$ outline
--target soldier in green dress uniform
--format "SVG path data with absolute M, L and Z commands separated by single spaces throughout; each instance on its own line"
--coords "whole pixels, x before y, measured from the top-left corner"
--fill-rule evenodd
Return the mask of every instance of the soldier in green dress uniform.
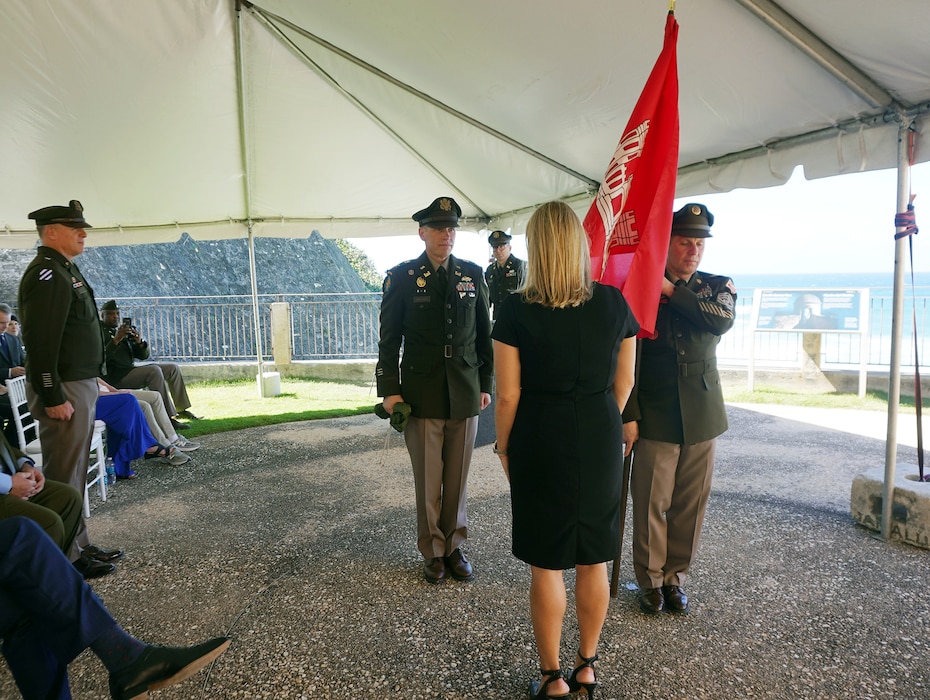
M 497 309 L 506 296 L 512 293 L 522 285 L 526 274 L 526 261 L 516 258 L 511 251 L 512 235 L 500 230 L 495 230 L 488 236 L 488 242 L 492 248 L 494 260 L 487 268 L 485 272 L 485 277 L 489 290 L 489 300 L 493 310 L 493 318 L 496 318 Z
M 466 484 L 480 411 L 489 405 L 493 371 L 487 291 L 480 266 L 451 256 L 461 209 L 451 197 L 440 197 L 411 217 L 419 224 L 419 235 L 426 245 L 423 255 L 390 269 L 384 281 L 380 323 L 379 358 L 376 371 L 378 394 L 388 415 L 399 401 L 407 403 L 412 410 L 404 434 L 414 473 L 418 526 L 417 543 L 424 560 L 424 575 L 429 582 L 437 583 L 450 575 L 458 580 L 471 580 L 474 571 L 461 548 L 467 537 Z
M 71 200 L 68 206 L 50 206 L 31 212 L 28 217 L 36 221 L 40 243 L 36 256 L 27 267 L 20 282 L 18 307 L 23 323 L 23 342 L 26 349 L 26 392 L 30 411 L 38 422 L 42 454 L 42 471 L 48 479 L 69 483 L 84 495 L 98 391 L 97 377 L 105 373 L 103 345 L 94 294 L 73 259 L 83 251 L 88 227 L 80 201 Z M 112 561 L 122 556 L 121 550 L 103 549 L 90 544 L 84 517 L 68 557 L 87 579 L 114 571 Z
M 637 352 L 637 380 L 623 415 L 626 450 L 635 446 L 631 475 L 633 510 L 633 565 L 640 591 L 640 608 L 651 615 L 666 611 L 685 613 L 691 608 L 683 586 L 696 552 L 711 486 L 716 440 L 728 427 L 715 353 L 720 337 L 734 326 L 736 293 L 732 279 L 697 271 L 714 218 L 703 204 L 690 203 L 674 214 L 665 276 L 663 282 L 654 338 L 641 340 Z

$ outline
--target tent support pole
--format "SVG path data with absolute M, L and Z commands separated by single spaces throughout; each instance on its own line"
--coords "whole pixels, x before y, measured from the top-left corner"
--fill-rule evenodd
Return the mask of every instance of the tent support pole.
M 887 541 L 891 537 L 897 448 L 897 418 L 900 399 L 901 349 L 904 303 L 904 278 L 907 253 L 907 240 L 903 237 L 895 241 L 891 351 L 889 375 L 887 433 L 883 492 L 881 529 L 881 538 Z M 909 136 L 913 120 L 902 115 L 898 136 L 898 161 L 897 204 L 896 213 L 906 211 L 910 187 L 909 178 Z
M 250 276 L 256 352 L 257 356 L 257 379 L 260 397 L 266 398 L 266 388 L 264 378 L 264 371 L 262 337 L 261 332 L 262 328 L 258 298 L 253 226 L 253 222 L 249 219 L 247 223 L 248 237 L 249 268 Z
M 257 364 L 257 382 L 260 397 L 266 398 L 266 388 L 264 378 L 264 370 L 262 340 L 257 288 L 257 277 L 255 260 L 253 223 L 251 211 L 251 192 L 250 188 L 251 176 L 249 153 L 246 135 L 246 113 L 244 93 L 244 65 L 241 16 L 242 4 L 239 0 L 232 0 L 235 5 L 235 45 L 237 96 L 239 123 L 240 149 L 243 171 L 243 192 L 248 240 L 249 265 L 254 325 L 255 349 Z

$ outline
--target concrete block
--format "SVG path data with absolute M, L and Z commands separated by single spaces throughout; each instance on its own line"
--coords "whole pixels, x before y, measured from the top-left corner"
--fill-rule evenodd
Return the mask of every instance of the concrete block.
M 281 388 L 280 373 L 276 372 L 265 372 L 260 375 L 256 375 L 257 384 L 260 397 L 268 397 L 279 396 L 281 393 Z
M 918 468 L 917 464 L 900 463 L 896 464 L 890 538 L 930 550 L 930 483 L 918 481 Z M 884 467 L 876 467 L 856 476 L 851 486 L 851 512 L 853 519 L 872 530 L 881 531 L 884 489 Z

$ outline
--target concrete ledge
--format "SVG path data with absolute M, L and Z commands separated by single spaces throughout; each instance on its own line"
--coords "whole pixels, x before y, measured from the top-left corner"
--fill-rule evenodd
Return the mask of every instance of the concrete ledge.
M 896 467 L 890 535 L 892 539 L 930 550 L 930 483 L 918 481 L 918 468 L 917 464 L 898 463 Z M 851 512 L 853 519 L 872 530 L 881 531 L 882 509 L 884 491 L 884 467 L 876 467 L 856 476 L 851 486 Z
M 373 382 L 376 360 L 323 360 L 320 361 L 295 362 L 287 364 L 267 364 L 263 366 L 265 372 L 278 372 L 282 378 L 299 378 L 359 382 Z M 258 367 L 256 362 L 226 362 L 224 363 L 185 363 L 180 365 L 185 380 L 189 382 L 253 378 L 257 375 Z

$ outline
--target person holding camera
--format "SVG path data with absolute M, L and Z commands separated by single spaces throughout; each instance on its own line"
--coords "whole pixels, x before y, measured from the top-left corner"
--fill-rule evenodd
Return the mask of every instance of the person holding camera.
M 102 306 L 101 319 L 106 341 L 105 349 L 107 372 L 105 376 L 107 382 L 120 389 L 138 389 L 147 388 L 161 395 L 173 427 L 178 431 L 188 426 L 179 422 L 177 417 L 196 418 L 189 410 L 191 404 L 179 366 L 173 363 L 151 363 L 139 366 L 134 365 L 136 360 L 148 360 L 150 356 L 149 344 L 132 324 L 131 318 L 121 318 L 116 300 L 109 300 Z

